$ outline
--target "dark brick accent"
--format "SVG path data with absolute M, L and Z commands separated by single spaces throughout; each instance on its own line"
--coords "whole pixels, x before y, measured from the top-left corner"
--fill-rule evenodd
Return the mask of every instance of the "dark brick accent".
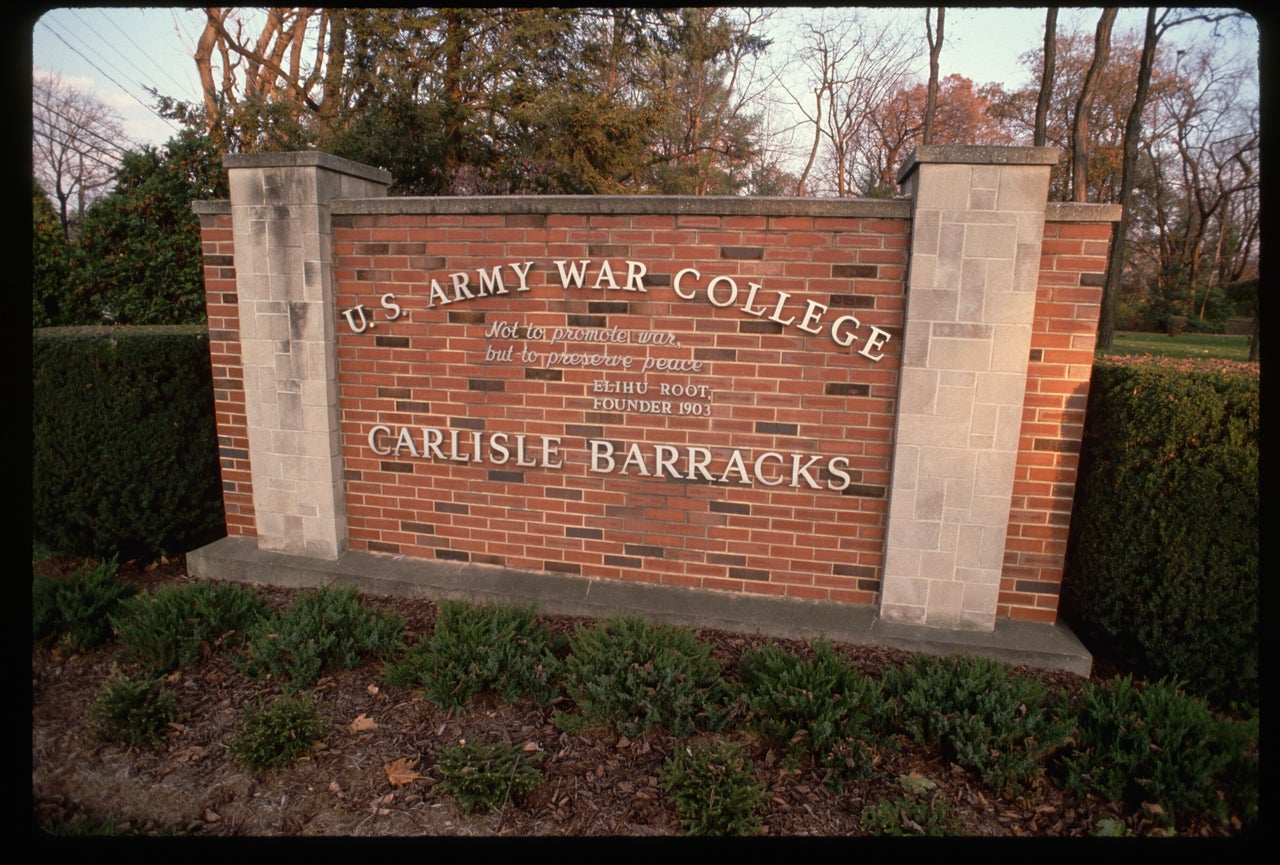
M 836 278 L 876 278 L 878 275 L 878 267 L 875 265 L 857 264 L 834 264 L 832 267 L 832 275 Z
M 599 540 L 603 539 L 603 531 L 599 529 L 592 529 L 580 527 L 566 527 L 564 531 L 565 536 L 573 538 Z
M 762 434 L 791 435 L 796 435 L 798 430 L 798 425 L 791 423 L 782 423 L 761 421 L 757 421 L 755 425 L 755 432 Z
M 870 387 L 866 384 L 847 382 L 827 382 L 824 387 L 824 392 L 826 395 L 847 396 L 868 396 L 870 392 Z
M 766 582 L 769 580 L 769 572 L 762 569 L 756 569 L 741 567 L 729 567 L 729 577 L 735 579 Z
M 505 382 L 498 379 L 468 379 L 468 390 L 477 391 L 498 392 L 505 391 Z
M 406 336 L 400 336 L 380 335 L 375 337 L 374 342 L 376 346 L 390 348 L 407 348 L 410 344 L 410 339 Z
M 709 502 L 709 511 L 716 513 L 746 515 L 750 515 L 750 505 L 732 502 L 716 501 Z

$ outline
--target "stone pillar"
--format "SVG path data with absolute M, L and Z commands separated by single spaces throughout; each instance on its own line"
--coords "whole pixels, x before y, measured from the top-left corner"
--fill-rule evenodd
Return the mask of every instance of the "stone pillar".
M 245 399 L 258 543 L 261 549 L 335 560 L 346 548 L 347 534 L 340 449 L 334 293 L 329 205 L 332 199 L 383 197 L 391 177 L 385 172 L 321 153 L 227 155 L 225 161 L 229 178 Z
M 880 615 L 883 620 L 959 630 L 993 631 L 1022 418 L 1050 171 L 1058 156 L 1055 149 L 957 146 L 921 146 L 902 169 L 898 179 L 913 202 L 913 222 L 895 440 Z

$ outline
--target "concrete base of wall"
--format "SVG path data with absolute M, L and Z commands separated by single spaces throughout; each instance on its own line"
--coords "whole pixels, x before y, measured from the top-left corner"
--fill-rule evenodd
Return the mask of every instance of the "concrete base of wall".
M 1091 673 L 1092 655 L 1066 626 L 1000 619 L 992 632 L 955 631 L 894 623 L 879 619 L 874 607 L 740 595 L 521 571 L 492 566 L 347 552 L 335 560 L 321 560 L 261 550 L 253 539 L 227 537 L 187 554 L 188 573 L 199 578 L 301 588 L 354 585 L 361 593 L 463 600 L 474 603 L 532 604 L 544 613 L 602 618 L 640 614 L 656 622 L 797 639 L 812 639 L 823 635 L 835 642 L 859 645 L 877 645 L 939 655 L 963 653 L 996 658 L 1011 664 L 1066 671 L 1086 678 Z

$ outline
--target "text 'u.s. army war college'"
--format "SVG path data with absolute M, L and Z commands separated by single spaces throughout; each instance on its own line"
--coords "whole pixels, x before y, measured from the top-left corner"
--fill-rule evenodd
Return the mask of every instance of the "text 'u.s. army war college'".
M 725 457 L 714 459 L 710 447 L 695 445 L 633 444 L 619 452 L 612 441 L 587 438 L 587 452 L 579 456 L 563 450 L 560 437 L 377 424 L 368 433 L 368 447 L 377 455 L 562 470 L 568 462 L 580 462 L 592 473 L 680 479 L 841 491 L 852 482 L 847 457 L 766 451 L 753 457 L 736 448 Z M 510 318 L 486 324 L 485 364 L 517 364 L 545 369 L 567 367 L 598 370 L 689 375 L 682 383 L 596 377 L 588 391 L 592 411 L 711 417 L 715 394 L 694 377 L 703 371 L 703 360 L 631 354 L 621 347 L 679 346 L 676 333 L 616 328 L 564 327 L 547 328 Z M 789 292 L 767 290 L 757 281 L 743 287 L 729 275 L 706 278 L 695 268 L 683 268 L 671 278 L 670 289 L 680 300 L 728 309 L 812 336 L 826 337 L 835 346 L 879 363 L 891 334 L 846 312 L 832 316 L 827 306 L 812 300 L 792 304 Z M 484 269 L 449 273 L 444 283 L 430 279 L 428 308 L 432 309 L 487 298 L 530 292 L 529 275 L 536 262 L 521 261 Z M 626 260 L 624 273 L 607 262 L 553 260 L 562 290 L 648 294 L 646 264 Z M 357 335 L 407 315 L 393 293 L 386 293 L 369 309 L 363 303 L 342 312 L 347 324 Z

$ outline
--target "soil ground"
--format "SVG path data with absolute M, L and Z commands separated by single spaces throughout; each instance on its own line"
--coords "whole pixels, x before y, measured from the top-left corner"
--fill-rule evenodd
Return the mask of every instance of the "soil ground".
M 381 684 L 377 663 L 326 676 L 312 689 L 332 723 L 323 747 L 287 767 L 263 774 L 250 773 L 228 748 L 241 709 L 279 692 L 270 682 L 248 680 L 228 658 L 216 655 L 169 678 L 184 717 L 161 745 L 130 746 L 101 739 L 90 709 L 98 690 L 116 669 L 113 645 L 80 655 L 39 648 L 32 651 L 32 828 L 50 833 L 88 823 L 126 835 L 263 836 L 679 836 L 683 827 L 657 781 L 663 763 L 683 742 L 658 731 L 631 738 L 605 731 L 571 735 L 556 728 L 549 708 L 483 696 L 464 715 L 452 715 L 414 693 Z M 1000 796 L 939 754 L 907 742 L 879 754 L 873 777 L 833 794 L 814 765 L 785 766 L 776 750 L 745 732 L 727 736 L 745 748 L 770 796 L 762 810 L 764 836 L 866 836 L 859 817 L 865 805 L 902 795 L 901 778 L 924 776 L 959 819 L 962 834 L 989 837 L 1080 837 L 1090 835 L 1104 818 L 1119 820 L 1138 836 L 1156 830 L 1149 814 L 1094 800 L 1078 801 L 1047 782 L 1023 797 Z M 466 737 L 525 746 L 542 752 L 543 782 L 526 798 L 491 813 L 465 814 L 439 788 L 432 755 L 442 746 Z M 368 604 L 401 615 L 409 644 L 431 631 L 437 608 L 428 598 L 366 597 Z M 120 573 L 146 588 L 191 580 L 181 560 L 125 564 Z M 763 644 L 764 638 L 700 629 L 697 634 L 731 670 L 744 649 Z M 873 675 L 907 657 L 894 649 L 838 645 L 839 652 L 860 669 Z M 1077 693 L 1085 681 L 1069 674 L 1021 670 L 1041 677 L 1051 687 Z M 1178 827 L 1181 836 L 1231 837 L 1232 828 L 1208 822 Z M 393 786 L 387 768 L 402 759 L 419 777 Z M 79 561 L 53 558 L 35 567 L 38 573 L 68 573 Z M 543 617 L 554 632 L 569 633 L 584 619 Z M 263 588 L 273 605 L 283 608 L 294 596 L 289 589 Z M 1115 674 L 1115 667 L 1100 660 L 1094 678 Z M 786 650 L 803 654 L 803 642 L 776 640 Z

